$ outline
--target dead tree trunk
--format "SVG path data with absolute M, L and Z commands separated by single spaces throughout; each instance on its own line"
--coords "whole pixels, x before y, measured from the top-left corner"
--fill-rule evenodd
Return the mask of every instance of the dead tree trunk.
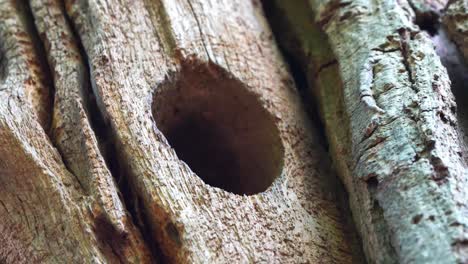
M 434 48 L 433 24 L 444 10 L 445 0 L 267 1 L 263 1 L 276 35 L 285 52 L 299 84 L 301 71 L 322 119 L 333 162 L 329 161 L 324 138 L 306 113 L 300 94 L 276 45 L 259 1 L 203 0 L 40 0 L 18 1 L 0 0 L 0 263 L 128 263 L 364 263 L 435 263 L 468 263 L 468 198 L 465 135 L 457 120 L 466 115 L 457 109 L 448 74 Z M 464 1 L 453 1 L 443 21 L 460 49 L 467 49 L 462 36 L 449 23 L 464 24 Z M 349 195 L 349 200 L 334 173 L 335 168 Z M 358 233 L 346 205 L 349 201 Z
M 301 105 L 297 90 L 274 44 L 258 2 L 202 1 L 118 1 L 114 0 L 80 1 L 33 0 L 26 2 L 2 0 L 0 4 L 0 178 L 0 262 L 85 262 L 112 263 L 117 262 L 238 263 L 257 262 L 272 263 L 327 262 L 342 263 L 361 262 L 363 257 L 347 213 L 340 210 L 337 194 L 340 189 L 327 161 L 327 156 Z

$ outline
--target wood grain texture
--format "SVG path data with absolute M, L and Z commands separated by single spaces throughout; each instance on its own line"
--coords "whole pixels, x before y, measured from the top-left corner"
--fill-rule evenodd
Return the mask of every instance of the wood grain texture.
M 76 55 L 76 47 L 68 41 L 70 33 L 64 25 L 64 18 L 57 1 L 48 1 L 44 7 L 42 1 L 31 1 L 37 19 L 37 24 L 47 44 L 44 51 L 36 34 L 31 11 L 26 3 L 3 0 L 0 4 L 2 66 L 5 75 L 1 83 L 0 126 L 2 159 L 0 165 L 0 219 L 1 240 L 0 260 L 7 263 L 66 262 L 102 262 L 106 260 L 114 262 L 150 262 L 150 256 L 139 234 L 131 224 L 119 199 L 111 176 L 104 171 L 105 166 L 92 136 L 85 112 L 82 107 L 80 94 L 83 87 L 84 69 Z M 50 100 L 37 100 L 49 92 L 51 83 L 45 52 L 49 55 L 55 87 L 54 115 L 52 119 L 52 141 L 47 137 L 48 122 L 42 121 L 50 118 L 52 111 Z M 56 143 L 63 157 L 55 148 L 52 142 Z M 58 38 L 65 40 L 59 43 Z
M 0 262 L 13 263 L 45 262 L 126 263 L 146 263 L 160 260 L 172 263 L 362 263 L 363 258 L 347 215 L 341 211 L 336 192 L 341 191 L 322 145 L 303 108 L 296 88 L 275 45 L 258 2 L 204 1 L 119 1 L 115 0 L 79 1 L 32 0 L 28 2 L 0 1 L 0 170 Z M 205 174 L 197 176 L 172 147 L 171 129 L 182 123 L 181 135 L 188 138 L 189 149 L 194 126 L 184 129 L 187 117 L 203 124 L 212 124 L 229 145 L 233 157 L 228 160 L 233 169 L 215 176 L 224 179 L 231 175 L 242 177 L 210 181 Z
M 102 246 L 108 260 L 116 258 L 124 262 L 150 262 L 150 254 L 139 232 L 133 224 L 119 197 L 114 179 L 107 166 L 99 148 L 96 136 L 91 126 L 89 114 L 91 102 L 88 94 L 90 85 L 88 73 L 79 50 L 79 45 L 68 24 L 63 9 L 63 3 L 55 0 L 31 0 L 30 5 L 38 32 L 45 47 L 48 61 L 54 82 L 55 93 L 51 132 L 53 141 L 60 152 L 68 169 L 76 178 L 87 197 L 92 203 L 95 222 L 94 231 Z
M 317 142 L 287 71 L 278 54 L 259 8 L 250 2 L 236 3 L 229 1 L 131 1 L 67 1 L 67 10 L 81 38 L 90 64 L 93 87 L 101 110 L 113 130 L 121 162 L 125 163 L 126 173 L 134 194 L 133 198 L 144 218 L 151 236 L 158 244 L 166 258 L 174 262 L 299 262 L 304 261 L 349 262 L 351 253 L 334 199 L 327 195 L 332 187 L 327 185 L 329 175 L 320 168 L 323 151 Z M 184 75 L 201 74 L 200 78 L 214 79 L 218 86 L 229 85 L 231 89 L 245 89 L 258 99 L 258 104 L 268 112 L 278 132 L 284 153 L 282 172 L 268 190 L 255 195 L 241 196 L 207 185 L 183 162 L 179 159 L 154 122 L 152 110 L 153 93 L 170 82 L 184 82 Z M 181 73 L 180 80 L 172 80 L 174 74 Z
M 414 11 L 406 1 L 316 1 L 310 2 L 297 0 L 286 3 L 278 0 L 272 8 L 273 16 L 284 17 L 279 26 L 278 39 L 295 60 L 304 68 L 312 92 L 318 99 L 335 163 L 350 194 L 351 206 L 364 243 L 364 249 L 370 263 L 466 263 L 468 256 L 466 238 L 468 229 L 467 214 L 468 198 L 466 170 L 457 128 L 456 107 L 450 88 L 450 80 L 435 51 L 427 33 L 420 30 L 415 24 Z

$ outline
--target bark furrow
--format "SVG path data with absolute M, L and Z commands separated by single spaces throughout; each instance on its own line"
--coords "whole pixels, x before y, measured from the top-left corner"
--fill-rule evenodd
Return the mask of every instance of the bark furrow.
M 468 200 L 466 170 L 463 154 L 463 142 L 460 142 L 456 114 L 456 106 L 446 71 L 435 52 L 428 34 L 420 30 L 413 22 L 417 22 L 413 9 L 407 2 L 395 1 L 314 1 L 310 4 L 299 0 L 286 3 L 278 1 L 269 8 L 274 16 L 284 18 L 274 26 L 279 27 L 277 37 L 283 47 L 296 57 L 307 74 L 311 91 L 318 99 L 335 163 L 350 195 L 352 210 L 362 237 L 369 262 L 382 263 L 442 263 L 467 262 L 467 255 L 465 238 L 468 231 L 467 212 Z M 335 59 L 339 64 L 323 68 L 326 64 Z
M 70 1 L 67 10 L 81 38 L 90 63 L 92 84 L 100 107 L 115 134 L 120 160 L 128 172 L 129 183 L 148 229 L 161 248 L 167 260 L 182 262 L 223 261 L 229 259 L 245 262 L 277 260 L 294 261 L 297 255 L 312 260 L 322 258 L 335 261 L 349 261 L 349 249 L 336 249 L 349 246 L 344 235 L 335 236 L 344 231 L 333 199 L 323 197 L 326 182 L 312 169 L 317 164 L 313 157 L 322 151 L 313 140 L 311 131 L 289 77 L 273 46 L 259 9 L 248 3 L 236 5 L 229 2 L 197 1 L 186 2 L 180 1 L 134 1 L 131 6 L 125 6 L 124 1 L 100 1 L 91 3 L 86 1 Z M 274 148 L 268 153 L 257 152 L 251 159 L 264 156 L 259 162 L 274 177 L 277 164 L 284 164 L 270 188 L 271 180 L 252 177 L 263 177 L 261 172 L 251 174 L 252 190 L 235 181 L 229 182 L 230 173 L 225 172 L 221 183 L 201 173 L 205 181 L 234 193 L 253 194 L 249 196 L 241 196 L 204 184 L 178 156 L 185 155 L 170 148 L 173 135 L 177 141 L 180 135 L 171 131 L 187 124 L 195 132 L 199 127 L 191 125 L 193 120 L 200 125 L 218 126 L 226 141 L 232 140 L 234 159 L 248 157 L 257 151 L 257 144 Z M 238 132 L 247 140 L 256 136 L 249 131 L 263 135 L 249 147 L 238 145 L 221 122 L 220 113 L 236 127 L 235 114 L 246 120 Z M 230 96 L 245 105 L 258 120 L 254 123 L 224 96 Z M 193 110 L 207 106 L 200 117 Z M 317 245 L 331 245 L 332 253 Z M 224 110 L 219 110 L 217 102 L 225 102 Z M 202 147 L 194 142 L 192 146 Z M 239 167 L 241 172 L 247 168 Z
M 164 261 L 179 263 L 222 263 L 231 262 L 296 263 L 301 261 L 347 263 L 364 261 L 352 227 L 345 219 L 349 214 L 341 211 L 335 192 L 341 191 L 315 130 L 308 121 L 293 82 L 275 46 L 258 2 L 202 1 L 126 1 L 110 0 L 86 1 L 30 0 L 29 3 L 0 0 L 0 154 L 0 212 L 0 262 L 31 262 L 142 263 L 155 262 L 160 252 Z M 132 213 L 142 232 L 133 223 L 128 211 Z M 42 44 L 44 48 L 40 53 L 35 46 Z M 119 194 L 119 188 L 124 194 L 124 202 Z M 160 250 L 151 255 L 150 248 Z M 105 153 L 112 148 L 117 153 Z

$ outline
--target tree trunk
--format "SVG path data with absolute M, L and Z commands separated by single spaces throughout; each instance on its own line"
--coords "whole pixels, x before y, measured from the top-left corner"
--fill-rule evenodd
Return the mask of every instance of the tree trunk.
M 436 15 L 442 9 L 438 1 L 366 1 L 314 1 L 310 4 L 305 1 L 275 1 L 269 8 L 271 17 L 282 18 L 276 24 L 278 39 L 286 51 L 302 68 L 312 93 L 318 100 L 335 165 L 350 195 L 350 203 L 369 263 L 466 263 L 468 259 L 467 237 L 468 233 L 468 197 L 465 147 L 456 117 L 456 106 L 447 73 L 435 51 L 428 33 L 420 29 L 430 30 L 428 17 Z
M 227 1 L 118 1 L 110 0 L 84 1 L 31 0 L 27 2 L 0 1 L 1 84 L 0 89 L 0 182 L 0 262 L 14 263 L 23 262 L 142 262 L 213 263 L 240 262 L 288 263 L 311 262 L 358 263 L 364 260 L 347 211 L 340 206 L 341 190 L 316 130 L 309 121 L 292 80 L 273 42 L 258 2 L 247 1 L 237 4 Z
M 468 58 L 468 19 L 468 2 L 456 0 L 451 2 L 448 6 L 443 18 L 443 22 L 447 29 L 449 34 L 460 50 L 463 54 L 465 58 Z
M 436 25 L 445 5 L 445 0 L 377 1 L 362 0 L 350 1 L 320 0 L 262 1 L 277 38 L 291 66 L 287 66 L 275 44 L 259 0 L 243 1 L 217 0 L 63 0 L 40 0 L 18 1 L 0 0 L 0 197 L 0 263 L 82 263 L 366 263 L 468 263 L 468 207 L 465 109 L 455 107 L 461 101 L 465 68 L 458 60 L 455 67 L 443 67 L 451 62 L 444 47 L 453 45 Z M 449 23 L 465 23 L 453 6 L 463 5 L 463 1 L 454 1 L 444 19 L 448 32 L 463 51 L 466 46 Z M 321 123 L 313 117 L 317 110 L 325 128 L 326 139 L 321 135 Z

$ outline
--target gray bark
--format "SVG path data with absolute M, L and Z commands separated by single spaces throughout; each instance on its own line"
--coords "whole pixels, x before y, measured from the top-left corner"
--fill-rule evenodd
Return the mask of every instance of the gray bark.
M 405 1 L 316 1 L 298 1 L 276 1 L 271 8 L 272 16 L 283 18 L 278 23 L 278 39 L 285 49 L 304 69 L 311 91 L 318 100 L 335 164 L 350 195 L 350 201 L 354 217 L 363 240 L 365 252 L 370 263 L 466 263 L 468 259 L 467 237 L 468 233 L 468 195 L 464 146 L 456 117 L 456 106 L 447 73 L 435 51 L 428 34 L 416 25 L 416 14 L 423 15 L 425 4 L 418 7 Z
M 447 8 L 443 18 L 443 23 L 447 30 L 450 36 L 459 48 L 463 54 L 465 58 L 468 58 L 468 24 L 467 20 L 468 16 L 468 3 L 462 0 L 460 1 L 451 1 Z

